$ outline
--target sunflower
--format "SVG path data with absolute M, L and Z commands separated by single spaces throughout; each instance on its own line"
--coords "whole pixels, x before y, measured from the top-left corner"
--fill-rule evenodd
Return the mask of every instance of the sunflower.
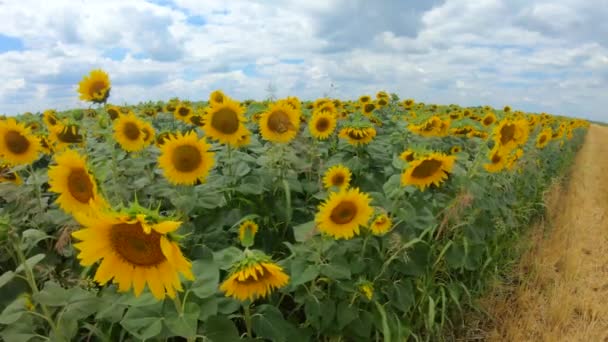
M 431 116 L 428 120 L 424 122 L 419 125 L 410 124 L 408 127 L 411 131 L 419 135 L 426 137 L 443 137 L 448 135 L 451 122 L 449 119 L 442 120 L 439 116 Z
M 309 129 L 312 136 L 320 140 L 324 140 L 328 138 L 334 131 L 336 127 L 337 123 L 336 117 L 331 112 L 325 111 L 316 112 L 312 117 L 309 123 Z
M 520 145 L 525 144 L 529 135 L 528 122 L 525 120 L 516 120 L 504 119 L 494 129 L 495 142 L 503 148 L 510 151 Z
M 76 215 L 77 220 L 82 224 L 83 228 L 71 234 L 80 241 L 73 246 L 80 251 L 77 257 L 83 266 L 89 266 L 100 260 L 94 279 L 99 284 L 104 285 L 113 278 L 113 282 L 117 284 L 119 292 L 127 292 L 133 287 L 136 298 L 141 294 L 146 284 L 156 299 L 161 300 L 168 296 L 174 299 L 176 291 L 182 291 L 179 273 L 189 280 L 194 279 L 191 269 L 191 264 L 183 255 L 177 243 L 171 240 L 171 233 L 178 229 L 181 223 L 176 221 L 166 221 L 144 214 L 129 215 L 120 213 L 100 211 L 94 215 Z
M 376 98 L 379 99 L 388 99 L 389 97 L 388 93 L 384 91 L 380 91 L 376 94 Z
M 301 102 L 298 97 L 290 96 L 283 100 L 292 107 L 295 111 L 300 112 L 301 110 Z
M 210 145 L 206 143 L 204 138 L 199 139 L 194 131 L 184 134 L 178 133 L 164 139 L 164 143 L 160 146 L 161 154 L 158 159 L 158 165 L 163 170 L 165 177 L 172 184 L 179 184 L 192 185 L 198 181 L 204 182 L 210 170 L 214 164 L 214 152 L 208 152 Z
M 503 151 L 498 145 L 492 150 L 491 150 L 488 156 L 491 163 L 484 164 L 484 167 L 488 172 L 493 173 L 499 172 L 507 167 L 508 159 L 505 155 L 505 151 Z
M 536 143 L 536 147 L 540 149 L 542 149 L 546 147 L 551 140 L 551 137 L 553 133 L 551 127 L 546 127 L 548 128 L 543 129 L 539 135 L 537 136 Z
M 352 175 L 351 171 L 346 167 L 340 164 L 331 167 L 327 170 L 323 178 L 323 183 L 325 188 L 328 189 L 335 187 L 341 189 L 346 189 L 350 184 L 351 179 Z
M 382 108 L 388 105 L 388 100 L 385 98 L 379 98 L 375 103 L 377 107 L 378 108 Z
M 403 104 L 404 108 L 410 110 L 408 109 L 412 109 L 415 103 L 416 102 L 412 99 L 407 99 L 405 100 L 404 100 L 402 104 Z
M 204 124 L 203 119 L 203 115 L 198 115 L 198 114 L 196 115 L 192 115 L 190 118 L 190 123 L 194 125 L 199 127 L 203 127 Z
M 315 217 L 315 221 L 319 230 L 324 233 L 338 239 L 342 238 L 349 239 L 360 233 L 359 226 L 366 226 L 373 212 L 373 210 L 370 205 L 371 200 L 368 194 L 360 192 L 359 188 L 352 188 L 350 189 L 344 189 L 339 192 L 334 192 L 330 193 L 328 199 L 318 207 L 319 210 Z
M 163 109 L 165 113 L 174 113 L 177 107 L 180 103 L 178 99 L 170 99 L 165 105 Z
M 247 121 L 244 115 L 244 108 L 237 102 L 224 97 L 223 102 L 214 102 L 207 108 L 206 113 L 203 117 L 203 129 L 205 133 L 210 139 L 217 140 L 221 143 L 237 147 L 237 143 L 243 136 L 251 134 L 243 123 Z
M 511 111 L 511 107 L 507 105 L 507 106 L 504 107 L 503 110 L 505 113 L 510 113 Z
M 50 130 L 57 125 L 61 123 L 59 119 L 57 118 L 56 113 L 54 110 L 47 110 L 43 112 L 43 120 L 49 130 Z
M 79 88 L 78 91 L 80 95 L 80 99 L 86 101 L 97 103 L 102 103 L 106 101 L 110 94 L 111 85 L 109 75 L 102 70 L 98 69 L 96 70 L 92 70 L 88 76 L 85 76 L 79 84 Z
M 108 114 L 111 120 L 114 120 L 118 118 L 121 114 L 121 108 L 117 106 L 111 105 L 107 105 L 106 107 L 106 111 Z
M 141 122 L 141 126 L 140 128 L 143 135 L 143 139 L 146 146 L 151 144 L 155 139 L 155 130 L 151 123 L 147 121 L 142 120 Z
M 49 155 L 53 153 L 53 150 L 51 142 L 50 142 L 48 137 L 43 135 L 39 135 L 38 137 L 40 142 L 41 150 L 42 153 L 47 154 Z
M 67 124 L 69 125 L 57 124 L 50 132 L 49 139 L 52 143 L 56 150 L 61 150 L 72 144 L 83 144 L 84 140 L 83 136 L 80 132 L 80 127 L 75 124 Z
M 16 172 L 12 171 L 11 170 L 9 165 L 3 164 L 5 165 L 0 165 L 0 183 L 13 183 L 17 185 L 19 185 L 23 183 L 22 179 L 21 178 Z
M 162 132 L 157 136 L 155 140 L 155 144 L 157 147 L 161 147 L 167 140 L 170 137 L 174 137 L 176 136 L 175 133 L 169 132 Z
M 39 140 L 36 136 L 32 135 L 31 131 L 23 124 L 11 118 L 7 120 L 0 120 L 0 159 L 11 165 L 23 165 L 32 163 L 38 158 L 41 148 Z
M 452 154 L 456 154 L 462 152 L 462 148 L 463 147 L 455 145 L 457 146 L 453 146 L 450 150 L 451 155 Z
M 370 102 L 371 103 L 367 103 L 363 104 L 363 114 L 367 116 L 371 115 L 376 108 L 376 106 L 375 104 Z
M 266 140 L 279 143 L 286 143 L 295 138 L 299 129 L 300 121 L 300 112 L 295 110 L 289 105 L 284 102 L 278 102 L 271 105 L 268 110 L 261 115 L 259 122 L 261 135 Z
M 257 232 L 259 227 L 254 221 L 250 220 L 244 220 L 239 227 L 239 239 L 241 243 L 244 247 L 252 247 L 254 238 Z
M 388 215 L 384 213 L 382 213 L 375 218 L 370 225 L 370 229 L 374 235 L 383 235 L 387 233 L 392 227 L 392 221 Z
M 366 282 L 358 286 L 360 292 L 369 300 L 371 300 L 373 296 L 374 291 L 373 284 L 369 282 Z
M 66 150 L 54 156 L 56 165 L 49 167 L 48 174 L 50 191 L 60 195 L 55 201 L 65 212 L 69 213 L 88 212 L 92 207 L 101 208 L 106 207 L 105 200 L 98 193 L 97 186 L 94 178 L 87 167 L 86 158 L 73 150 Z
M 227 279 L 221 284 L 220 289 L 226 295 L 242 301 L 252 301 L 258 298 L 263 298 L 270 294 L 274 289 L 281 288 L 287 285 L 289 281 L 289 277 L 280 266 L 276 264 L 268 257 L 251 256 L 237 263 L 232 269 Z
M 173 113 L 175 118 L 183 122 L 188 123 L 190 122 L 190 118 L 193 114 L 193 110 L 192 109 L 189 105 L 185 103 L 180 103 L 182 104 L 177 105 Z
M 401 153 L 399 157 L 400 159 L 409 163 L 415 160 L 415 152 L 409 149 Z
M 114 137 L 115 139 L 125 151 L 132 152 L 142 150 L 146 145 L 144 138 L 144 133 L 142 132 L 143 122 L 132 113 L 121 115 L 115 122 L 113 126 L 114 130 Z
M 486 114 L 486 116 L 482 119 L 481 123 L 482 121 L 483 126 L 488 127 L 495 123 L 497 119 L 496 118 L 495 114 L 491 112 L 490 112 Z
M 403 186 L 410 185 L 415 185 L 422 191 L 431 185 L 440 186 L 447 178 L 449 173 L 452 171 L 456 158 L 455 156 L 448 156 L 442 153 L 432 153 L 424 157 L 417 159 L 410 163 L 408 168 L 401 174 L 401 183 Z
M 371 142 L 376 135 L 376 131 L 375 128 L 371 127 L 353 128 L 355 127 L 346 127 L 340 130 L 339 136 L 342 138 L 347 139 L 348 143 L 354 146 L 358 146 L 365 145 Z
M 214 104 L 220 104 L 225 103 L 223 102 L 229 98 L 220 90 L 216 90 L 212 92 L 209 97 L 209 103 L 213 105 Z
M 512 153 L 508 159 L 507 166 L 505 167 L 509 170 L 513 170 L 518 162 L 524 154 L 524 153 L 523 149 L 519 148 Z

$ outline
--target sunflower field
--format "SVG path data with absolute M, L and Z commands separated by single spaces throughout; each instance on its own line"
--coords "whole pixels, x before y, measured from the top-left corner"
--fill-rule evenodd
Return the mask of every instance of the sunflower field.
M 132 105 L 111 105 L 109 74 L 95 69 L 77 87 L 81 100 L 91 102 L 89 107 L 61 112 L 50 110 L 0 118 L 0 335 L 4 341 L 287 341 L 434 341 L 446 338 L 474 307 L 474 298 L 514 260 L 513 244 L 532 220 L 543 213 L 542 196 L 549 183 L 566 172 L 586 133 L 588 122 L 561 117 L 486 107 L 424 104 L 382 91 L 353 100 L 322 98 L 308 102 L 295 98 L 239 102 L 218 89 L 200 102 L 176 99 Z

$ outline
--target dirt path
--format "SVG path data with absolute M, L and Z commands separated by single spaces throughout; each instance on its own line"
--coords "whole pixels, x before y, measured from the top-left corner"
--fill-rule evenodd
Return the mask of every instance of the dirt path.
M 494 329 L 487 338 L 492 341 L 565 341 L 608 342 L 608 127 L 591 126 L 583 147 L 577 156 L 569 184 L 564 190 L 557 187 L 547 195 L 548 215 L 547 220 L 535 229 L 530 239 L 534 247 L 523 257 L 515 278 L 520 281 L 513 293 L 512 286 L 508 301 L 493 301 L 488 309 L 495 318 Z

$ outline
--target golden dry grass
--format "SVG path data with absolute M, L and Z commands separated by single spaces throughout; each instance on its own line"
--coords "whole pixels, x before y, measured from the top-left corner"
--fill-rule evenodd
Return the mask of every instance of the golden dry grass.
M 513 277 L 518 283 L 514 286 L 504 285 L 483 301 L 484 305 L 493 319 L 492 328 L 485 337 L 491 341 L 572 341 L 599 342 L 608 341 L 608 127 L 594 126 L 590 129 L 584 145 L 576 159 L 568 186 L 564 190 L 556 185 L 547 195 L 546 202 L 548 209 L 546 221 L 539 223 L 529 237 L 532 247 L 523 257 Z

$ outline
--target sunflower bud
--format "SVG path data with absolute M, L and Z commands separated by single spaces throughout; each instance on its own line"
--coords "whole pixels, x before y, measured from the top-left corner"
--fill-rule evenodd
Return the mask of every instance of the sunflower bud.
M 254 222 L 250 220 L 246 220 L 240 225 L 239 230 L 239 238 L 242 246 L 247 248 L 253 246 L 254 242 L 255 236 L 258 230 L 258 225 Z

